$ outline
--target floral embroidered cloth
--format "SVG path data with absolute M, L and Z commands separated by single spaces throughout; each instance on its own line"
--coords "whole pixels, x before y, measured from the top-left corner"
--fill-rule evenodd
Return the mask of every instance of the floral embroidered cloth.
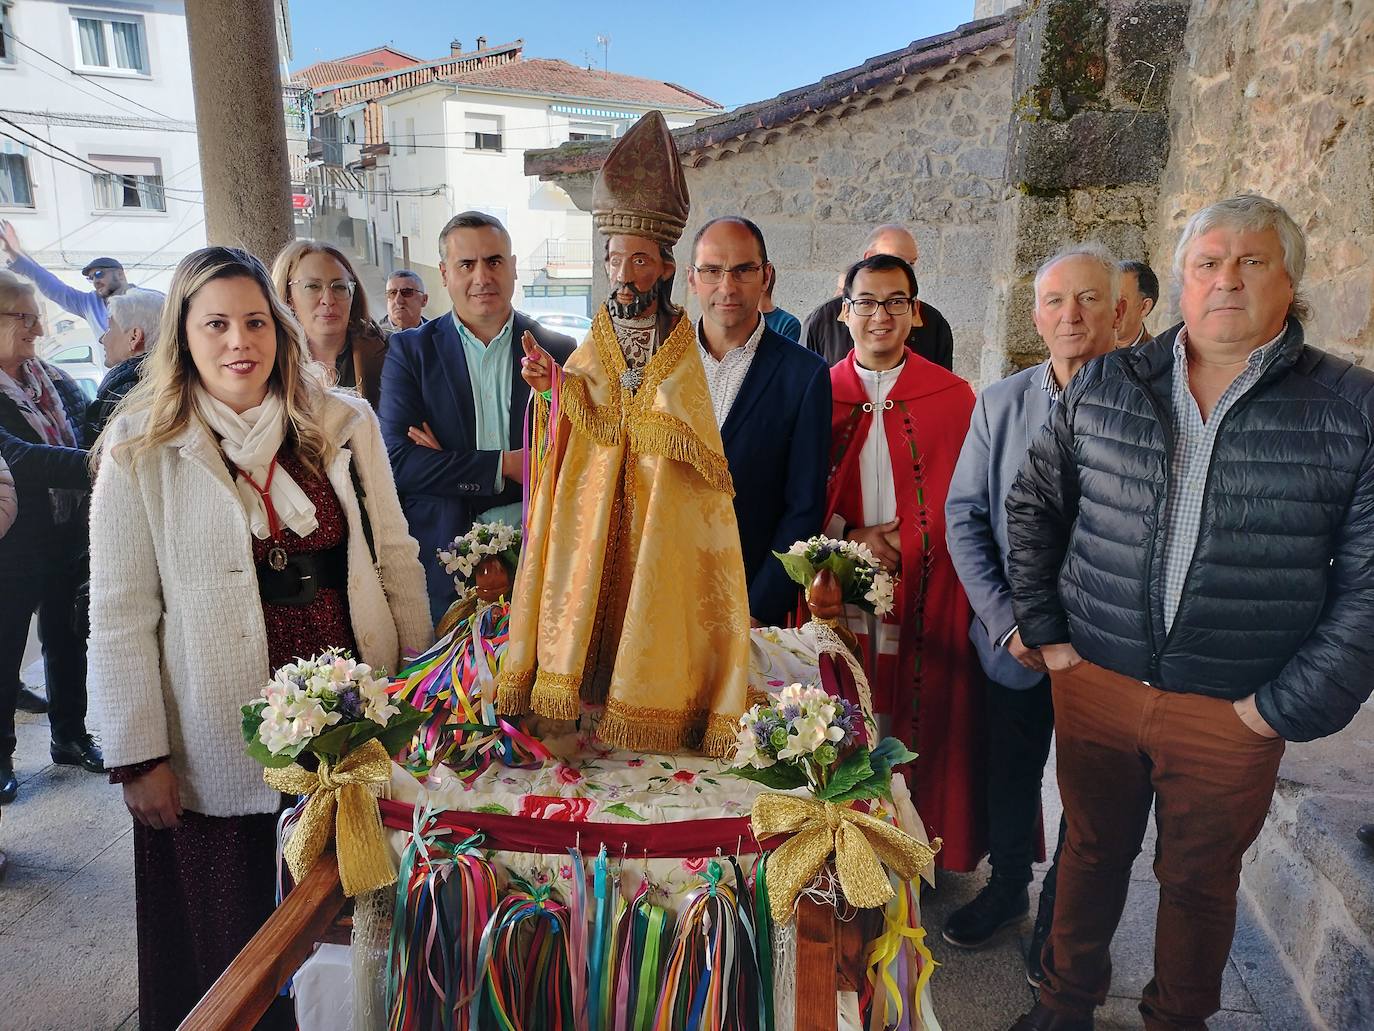
M 553 753 L 553 758 L 535 769 L 493 766 L 467 785 L 445 767 L 438 767 L 423 784 L 395 765 L 390 792 L 393 801 L 459 812 L 491 813 L 545 820 L 640 824 L 746 817 L 763 786 L 725 774 L 729 761 L 693 754 L 636 753 L 612 748 L 595 734 L 599 710 L 588 707 L 580 724 L 535 719 L 527 728 Z M 751 632 L 750 692 L 773 693 L 790 683 L 814 680 L 817 675 L 817 644 L 810 627 L 797 629 L 763 628 Z M 622 889 L 632 897 L 645 876 L 669 906 L 699 884 L 708 859 L 645 860 L 626 854 L 610 857 L 620 860 Z M 562 895 L 571 884 L 572 866 L 566 853 L 551 855 L 493 852 L 500 868 L 538 884 L 554 883 Z M 398 857 L 408 841 L 408 832 L 393 831 L 389 838 Z M 589 857 L 595 855 L 599 842 L 583 842 L 582 851 Z M 753 858 L 745 857 L 743 865 L 750 869 Z

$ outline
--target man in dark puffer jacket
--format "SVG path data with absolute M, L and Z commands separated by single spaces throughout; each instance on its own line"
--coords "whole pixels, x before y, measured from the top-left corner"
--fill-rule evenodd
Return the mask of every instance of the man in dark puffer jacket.
M 1007 501 L 1010 581 L 1022 640 L 1040 649 L 1053 678 L 1058 772 L 1068 825 L 1041 1001 L 1014 1031 L 1087 1030 L 1110 984 L 1109 948 L 1153 802 L 1158 833 L 1155 871 L 1160 884 L 1155 976 L 1141 996 L 1146 1029 L 1199 1028 L 1219 1008 L 1221 979 L 1232 938 L 1241 859 L 1267 815 L 1285 740 L 1305 741 L 1340 731 L 1370 695 L 1374 646 L 1374 374 L 1305 344 L 1297 290 L 1306 260 L 1302 232 L 1282 207 L 1248 195 L 1203 208 L 1186 225 L 1173 259 L 1184 323 L 1148 345 L 1112 352 L 1079 371 L 1052 420 L 1037 437 Z

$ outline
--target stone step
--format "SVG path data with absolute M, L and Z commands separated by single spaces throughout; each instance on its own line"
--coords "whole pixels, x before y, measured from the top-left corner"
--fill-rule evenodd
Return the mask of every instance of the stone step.
M 1311 1028 L 1341 1031 L 1374 1027 L 1374 852 L 1355 837 L 1359 825 L 1374 822 L 1374 708 L 1366 704 L 1347 730 L 1321 741 L 1288 745 L 1267 825 L 1246 856 L 1241 889 L 1257 925 L 1279 956 L 1306 1006 Z

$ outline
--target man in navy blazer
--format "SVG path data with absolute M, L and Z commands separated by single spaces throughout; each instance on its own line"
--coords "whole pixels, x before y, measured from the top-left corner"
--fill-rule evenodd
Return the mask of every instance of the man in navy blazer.
M 1027 886 L 1036 849 L 1041 782 L 1054 728 L 1049 676 L 1038 650 L 1025 648 L 1018 635 L 1007 576 L 1008 544 L 1005 502 L 1035 434 L 1042 429 L 1068 380 L 1087 362 L 1115 347 L 1115 329 L 1124 308 L 1115 259 L 1099 244 L 1084 244 L 1061 251 L 1040 267 L 1035 279 L 1034 323 L 1051 356 L 1048 361 L 988 386 L 979 396 L 946 500 L 947 546 L 975 614 L 969 633 L 987 677 L 989 846 L 992 877 L 978 897 L 948 917 L 942 936 L 956 946 L 978 948 L 1029 912 Z M 1028 979 L 1035 985 L 1043 977 L 1039 954 L 1049 934 L 1053 910 L 1054 870 L 1046 878 L 1027 963 Z
M 402 505 L 425 567 L 432 614 L 437 621 L 455 597 L 453 579 L 439 565 L 435 552 L 480 519 L 519 525 L 524 472 L 523 423 L 530 389 L 519 373 L 523 338 L 528 333 L 561 364 L 576 346 L 571 338 L 547 330 L 511 307 L 516 271 L 510 236 L 498 219 L 472 210 L 453 217 L 439 236 L 440 272 L 454 307 L 452 313 L 392 335 L 383 368 L 379 417 Z
M 734 504 L 747 576 L 751 617 L 756 625 L 782 625 L 798 603 L 798 590 L 773 554 L 822 531 L 829 459 L 831 403 L 829 370 L 822 358 L 768 328 L 758 308 L 769 269 L 764 237 L 754 222 L 731 215 L 705 224 L 695 237 L 687 281 L 703 312 L 698 327 L 699 348 L 735 491 Z

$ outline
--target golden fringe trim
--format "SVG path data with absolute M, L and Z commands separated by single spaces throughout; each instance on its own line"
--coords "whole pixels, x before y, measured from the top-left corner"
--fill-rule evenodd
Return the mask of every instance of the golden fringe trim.
M 735 730 L 738 721 L 714 713 L 693 716 L 679 713 L 664 712 L 661 718 L 650 721 L 635 713 L 635 707 L 610 700 L 596 729 L 597 736 L 614 747 L 637 752 L 673 753 L 688 749 L 716 758 L 726 757 L 733 752 L 736 742 Z
M 621 442 L 621 430 L 617 419 L 608 414 L 609 409 L 595 407 L 588 396 L 586 383 L 574 374 L 565 378 L 560 398 L 561 410 L 567 417 L 572 426 L 602 446 L 615 446 Z
M 497 712 L 506 715 L 519 715 L 528 711 L 530 706 L 530 695 L 535 679 L 535 672 L 531 670 L 518 672 L 506 670 L 498 674 L 497 683 Z
M 551 719 L 576 720 L 581 714 L 580 688 L 582 679 L 581 675 L 555 673 L 540 669 L 536 675 L 528 707 L 537 714 Z
M 631 450 L 639 454 L 656 454 L 691 465 L 710 487 L 734 498 L 733 483 L 725 456 L 709 448 L 686 424 L 671 416 L 656 411 L 645 413 L 632 423 L 630 431 Z
M 696 750 L 701 736 L 700 728 L 684 723 L 646 722 L 624 713 L 615 711 L 613 700 L 607 706 L 596 728 L 597 737 L 616 748 L 636 752 L 674 753 L 685 749 Z
M 712 713 L 709 720 L 701 747 L 703 753 L 714 758 L 727 758 L 733 754 L 737 744 L 738 719 L 732 720 L 719 714 Z

